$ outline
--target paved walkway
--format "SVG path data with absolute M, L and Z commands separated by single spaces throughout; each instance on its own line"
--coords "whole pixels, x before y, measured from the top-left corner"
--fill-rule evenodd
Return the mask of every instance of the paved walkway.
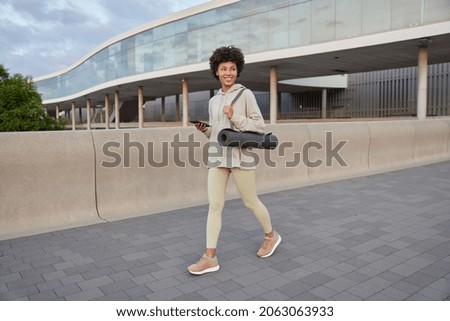
M 252 214 L 237 200 L 227 201 L 219 248 L 221 271 L 203 276 L 190 276 L 185 268 L 198 259 L 203 250 L 207 205 L 160 214 L 4 241 L 0 241 L 0 300 L 7 300 L 450 300 L 450 161 L 432 165 L 267 194 L 260 197 L 270 210 L 274 224 L 284 239 L 272 258 L 260 259 L 255 255 L 261 241 L 261 232 Z

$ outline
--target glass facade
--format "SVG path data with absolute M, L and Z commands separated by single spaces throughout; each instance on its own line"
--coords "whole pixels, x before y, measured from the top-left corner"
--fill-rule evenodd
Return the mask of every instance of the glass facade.
M 450 1 L 446 0 L 281 0 L 242 0 L 242 1 L 203 12 L 152 28 L 119 41 L 97 52 L 75 68 L 59 76 L 36 81 L 36 85 L 44 100 L 55 99 L 73 95 L 95 86 L 129 76 L 207 61 L 213 49 L 219 46 L 232 44 L 240 47 L 247 54 L 291 48 L 412 27 L 450 20 Z

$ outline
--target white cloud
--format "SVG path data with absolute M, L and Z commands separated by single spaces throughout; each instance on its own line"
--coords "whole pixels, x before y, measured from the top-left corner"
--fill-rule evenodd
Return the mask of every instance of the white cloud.
M 4 4 L 0 4 L 0 20 L 3 24 L 5 22 L 13 25 L 22 26 L 26 26 L 30 24 L 30 21 L 23 15 L 16 11 L 12 5 L 8 3 L 2 3 Z
M 103 42 L 121 33 L 165 15 L 207 2 L 207 0 L 126 0 L 51 0 L 2 0 L 0 4 L 0 43 L 0 62 L 12 73 L 19 73 L 35 77 L 55 72 L 74 63 Z

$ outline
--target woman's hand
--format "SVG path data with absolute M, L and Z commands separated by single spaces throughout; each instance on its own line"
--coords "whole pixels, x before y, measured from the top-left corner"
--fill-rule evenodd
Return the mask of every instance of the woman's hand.
M 198 130 L 202 132 L 206 132 L 207 128 L 208 127 L 204 125 L 206 124 L 200 123 L 196 123 L 195 126 L 197 129 Z
M 230 119 L 231 119 L 233 115 L 233 107 L 229 105 L 225 105 L 223 108 L 223 112 L 225 113 L 229 120 Z

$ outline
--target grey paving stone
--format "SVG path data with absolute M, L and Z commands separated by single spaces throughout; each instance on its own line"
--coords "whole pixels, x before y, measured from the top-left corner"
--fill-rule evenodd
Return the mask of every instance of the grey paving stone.
M 45 282 L 45 279 L 40 275 L 38 276 L 28 278 L 20 279 L 6 283 L 7 288 L 10 290 L 14 290 L 27 287 L 41 283 Z
M 32 301 L 53 301 L 58 299 L 56 293 L 52 290 L 46 290 L 29 296 L 29 300 Z
M 146 298 L 151 301 L 161 301 L 172 300 L 183 295 L 183 293 L 177 289 L 173 287 L 167 289 L 165 289 L 155 292 L 145 295 Z
M 180 281 L 179 281 L 174 278 L 169 277 L 169 278 L 159 280 L 146 284 L 153 292 L 158 292 L 158 291 L 172 287 L 174 287 L 181 284 Z
M 334 268 L 335 268 L 342 271 L 346 273 L 348 273 L 352 271 L 358 270 L 358 267 L 344 262 L 334 266 Z
M 22 277 L 20 273 L 13 273 L 7 272 L 9 273 L 2 276 L 0 276 L 0 284 L 6 284 L 6 283 L 22 279 Z
M 315 288 L 309 291 L 311 293 L 315 295 L 316 295 L 324 300 L 327 300 L 332 297 L 336 295 L 339 292 L 324 286 L 318 286 L 320 287 L 315 287 Z
M 366 301 L 395 301 L 395 299 L 380 292 L 366 299 Z
M 104 276 L 108 276 L 115 273 L 115 271 L 110 267 L 103 267 L 105 268 L 97 269 L 92 269 L 92 270 L 80 273 L 82 277 L 86 280 L 89 280 L 98 278 Z
M 77 284 L 71 284 L 69 285 L 68 285 L 60 287 L 53 289 L 56 294 L 58 298 L 62 298 L 73 294 L 81 292 L 81 290 Z
M 83 273 L 84 272 L 88 272 L 94 269 L 95 269 L 95 265 L 92 263 L 88 263 L 90 264 L 85 264 L 67 268 L 63 270 L 66 275 L 69 276 Z
M 139 264 L 135 267 L 131 267 L 122 271 L 127 271 L 136 277 L 147 274 L 163 270 L 160 267 L 155 264 Z
M 357 282 L 350 280 L 344 277 L 340 277 L 335 279 L 334 279 L 324 284 L 324 286 L 325 286 L 339 293 L 340 292 L 342 292 L 356 285 L 358 283 Z
M 208 298 L 208 300 L 216 300 L 214 299 L 220 297 L 224 294 L 226 294 L 226 292 L 220 289 L 215 286 L 199 290 L 198 293 L 199 294 L 205 298 Z
M 74 275 L 73 275 L 65 277 L 59 279 L 63 285 L 75 284 L 74 283 L 85 281 L 84 280 L 84 279 L 80 274 L 76 274 Z
M 432 301 L 434 300 L 426 296 L 416 293 L 410 296 L 405 299 L 407 301 Z
M 426 287 L 417 292 L 419 294 L 430 298 L 433 300 L 441 301 L 446 299 L 450 294 L 448 291 L 443 292 L 443 291 L 430 287 Z
M 130 299 L 130 298 L 125 292 L 121 291 L 120 292 L 116 292 L 109 294 L 105 296 L 100 297 L 97 299 L 94 300 L 98 301 L 129 301 Z
M 258 284 L 253 284 L 242 288 L 242 291 L 248 294 L 253 298 L 258 297 L 268 292 L 267 288 L 264 287 Z
M 100 269 L 105 267 L 109 267 L 118 264 L 125 263 L 125 261 L 122 257 L 116 256 L 115 257 L 111 257 L 102 259 L 96 260 L 93 262 L 96 267 Z
M 55 279 L 53 280 L 47 281 L 43 283 L 37 284 L 38 289 L 41 291 L 52 290 L 54 289 L 62 286 L 62 284 L 59 279 Z
M 153 292 L 150 289 L 144 285 L 139 285 L 137 286 L 124 291 L 129 296 L 131 300 L 137 300 L 138 298 L 142 298 L 151 293 Z
M 383 256 L 387 256 L 396 252 L 397 252 L 397 249 L 391 246 L 387 245 L 383 245 L 383 246 L 373 249 L 372 252 L 379 254 Z
M 266 279 L 266 280 L 259 282 L 259 284 L 266 288 L 270 290 L 274 290 L 280 287 L 281 286 L 291 283 L 291 280 L 290 280 L 285 277 L 281 275 L 279 275 L 274 277 Z
M 267 292 L 259 296 L 263 301 L 285 301 L 289 299 L 289 297 L 282 293 L 276 290 L 272 290 L 272 291 Z
M 332 267 L 322 271 L 320 272 L 322 273 L 328 276 L 329 276 L 334 279 L 334 278 L 338 278 L 346 274 L 348 274 L 347 273 L 341 270 L 335 269 L 337 268 Z
M 203 289 L 203 287 L 202 287 L 195 282 L 193 281 L 189 281 L 191 282 L 186 282 L 176 286 L 177 290 L 178 289 L 185 294 L 189 294 L 195 292 L 197 292 Z
M 389 287 L 385 289 L 378 293 L 386 296 L 394 300 L 399 301 L 404 300 L 410 296 L 411 294 L 407 292 L 403 292 L 403 291 L 395 287 Z
M 324 299 L 314 294 L 309 292 L 304 292 L 306 293 L 303 293 L 290 299 L 290 300 L 297 301 L 324 301 Z
M 369 298 L 370 297 L 383 290 L 383 288 L 366 281 L 361 283 L 360 283 L 352 287 L 347 290 L 346 291 L 364 300 Z
M 99 298 L 104 297 L 104 293 L 98 288 L 92 288 L 85 291 L 83 291 L 65 296 L 66 301 L 87 301 L 99 299 Z
M 411 275 L 419 271 L 420 269 L 420 268 L 404 263 L 402 263 L 390 269 L 390 271 L 402 275 L 406 277 Z
M 123 271 L 119 272 L 113 273 L 109 275 L 115 282 L 121 281 L 127 279 L 132 279 L 133 277 L 133 275 L 128 271 Z
M 154 277 L 159 280 L 165 279 L 169 277 L 172 277 L 178 274 L 185 273 L 185 272 L 176 267 L 170 267 L 172 268 L 167 268 L 159 271 L 153 272 L 150 274 Z
M 334 296 L 329 299 L 329 300 L 338 301 L 361 301 L 361 298 L 345 291 L 343 292 L 341 292 Z
M 22 298 L 26 298 L 31 295 L 33 295 L 39 293 L 39 289 L 34 285 L 30 285 L 25 287 L 16 288 L 5 293 L 0 293 L 0 301 L 8 301 L 17 300 Z
M 150 256 L 148 255 L 150 254 L 145 251 L 139 251 L 141 252 L 134 253 L 130 253 L 122 256 L 122 257 L 125 261 L 129 261 L 141 259 Z
M 405 264 L 408 264 L 412 266 L 416 267 L 420 269 L 424 268 L 434 263 L 431 259 L 428 259 L 417 256 L 406 261 Z
M 81 290 L 85 291 L 93 288 L 97 288 L 108 284 L 114 283 L 114 281 L 108 276 L 102 276 L 100 277 L 80 282 L 77 283 Z
M 231 280 L 238 282 L 239 284 L 243 284 L 237 280 L 239 276 L 226 270 L 224 272 L 223 268 L 220 273 L 217 273 L 213 275 L 217 280 L 223 282 Z M 175 277 L 180 280 L 181 278 L 186 281 L 188 276 L 190 281 L 190 274 L 189 276 L 186 274 L 182 274 L 178 276 Z
M 151 283 L 157 281 L 157 279 L 150 274 L 145 274 L 135 277 L 132 278 L 132 281 L 138 285 L 141 285 Z
M 242 290 L 237 290 L 233 291 L 223 295 L 223 297 L 227 299 L 227 300 L 236 301 L 242 301 L 249 300 L 253 297 L 247 293 Z
M 377 277 L 393 282 L 398 282 L 404 279 L 404 277 L 400 275 L 390 271 L 384 271 L 377 275 Z
M 117 282 L 107 284 L 99 287 L 105 295 L 109 295 L 114 293 L 124 291 L 133 288 L 137 286 L 132 280 L 128 279 L 122 279 L 124 280 L 116 281 Z
M 251 263 L 245 264 L 237 267 L 233 269 L 233 274 L 238 275 L 246 275 L 250 274 L 259 270 L 259 267 L 253 262 Z
M 221 290 L 225 293 L 228 293 L 242 288 L 243 286 L 233 280 L 227 280 L 229 281 L 225 281 L 216 285 L 217 288 Z
M 420 270 L 420 272 L 436 278 L 440 278 L 444 276 L 448 273 L 448 265 L 445 263 L 436 262 Z
M 317 287 L 326 283 L 332 280 L 332 277 L 326 275 L 322 273 L 318 272 L 305 277 L 299 280 L 306 284 L 310 285 L 314 287 Z
M 437 280 L 437 278 L 421 272 L 417 272 L 403 279 L 404 281 L 420 287 L 421 288 L 427 287 L 428 286 Z
M 190 294 L 185 294 L 174 298 L 175 301 L 204 301 L 207 299 L 198 293 L 188 293 Z M 217 299 L 218 301 L 218 298 Z
M 235 278 L 235 281 L 238 283 L 243 285 L 244 286 L 252 285 L 253 284 L 266 280 L 267 278 L 266 276 L 260 273 L 252 273 L 247 275 L 246 275 Z
M 431 288 L 444 292 L 448 292 L 450 296 L 450 278 L 446 279 L 447 278 L 441 278 L 430 285 Z
M 9 267 L 9 271 L 13 273 L 15 272 L 19 272 L 27 270 L 33 269 L 33 265 L 32 267 L 31 263 L 22 263 L 19 261 L 14 261 L 15 263 L 17 262 L 17 265 L 10 265 Z

